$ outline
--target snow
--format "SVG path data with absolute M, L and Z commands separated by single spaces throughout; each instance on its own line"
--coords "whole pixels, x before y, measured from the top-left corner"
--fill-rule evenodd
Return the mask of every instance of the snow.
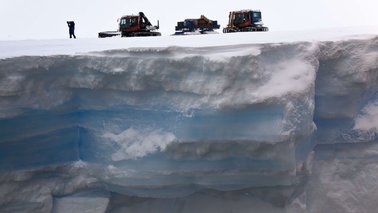
M 279 31 L 256 33 L 252 32 L 240 33 L 218 34 L 214 34 L 190 36 L 173 36 L 125 38 L 114 37 L 101 39 L 83 39 L 71 40 L 67 39 L 53 40 L 30 40 L 8 41 L 0 41 L 0 58 L 4 58 L 29 55 L 41 56 L 67 54 L 71 55 L 97 51 L 116 49 L 162 47 L 176 46 L 193 47 L 209 47 L 229 45 L 252 44 L 277 43 L 282 43 L 304 41 L 312 42 L 317 41 L 332 41 L 350 39 L 354 38 L 358 39 L 375 36 L 378 32 L 378 27 L 345 27 L 343 28 L 334 28 L 310 31 Z
M 0 42 L 0 199 L 0 210 L 6 212 L 143 212 L 154 210 L 158 212 L 191 212 L 195 211 L 216 212 L 248 212 L 251 208 L 267 212 L 354 212 L 358 210 L 368 212 L 375 207 L 375 163 L 378 158 L 375 142 L 377 141 L 378 47 L 377 33 L 372 29 L 357 33 L 345 29 L 341 31 L 315 33 L 291 32 L 249 33 L 147 38 L 120 38 L 77 40 L 19 41 Z

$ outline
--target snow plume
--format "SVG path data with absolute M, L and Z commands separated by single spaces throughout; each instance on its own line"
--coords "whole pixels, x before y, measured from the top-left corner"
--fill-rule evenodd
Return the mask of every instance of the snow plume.
M 132 128 L 130 128 L 118 134 L 106 133 L 102 136 L 105 138 L 115 142 L 119 145 L 119 149 L 116 153 L 112 154 L 112 160 L 117 161 L 140 158 L 158 151 L 164 151 L 168 145 L 176 141 L 177 140 L 174 134 L 160 130 L 139 130 Z

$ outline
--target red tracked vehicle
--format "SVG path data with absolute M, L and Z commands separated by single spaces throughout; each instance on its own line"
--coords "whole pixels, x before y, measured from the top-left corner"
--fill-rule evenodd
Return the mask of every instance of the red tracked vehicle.
M 239 32 L 243 32 L 268 31 L 269 29 L 268 27 L 264 27 L 263 24 L 262 20 L 261 11 L 255 10 L 242 10 L 240 11 L 234 11 L 230 12 L 229 17 L 229 19 L 227 27 L 223 29 L 223 32 L 226 33 Z
M 99 38 L 103 38 L 108 37 L 117 36 L 121 35 L 123 37 L 131 37 L 152 36 L 161 36 L 161 33 L 156 31 L 159 29 L 159 21 L 157 25 L 158 26 L 153 26 L 151 23 L 144 14 L 143 12 L 139 12 L 139 15 L 130 15 L 122 16 L 119 20 L 119 27 L 118 31 L 110 31 L 100 32 L 98 35 Z

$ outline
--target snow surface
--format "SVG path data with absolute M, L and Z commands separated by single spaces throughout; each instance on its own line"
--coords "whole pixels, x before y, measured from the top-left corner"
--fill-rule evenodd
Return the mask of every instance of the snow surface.
M 30 41 L 0 42 L 0 161 L 0 211 L 9 212 L 163 212 L 248 212 L 253 209 L 263 212 L 369 212 L 377 207 L 375 200 L 377 141 L 378 59 L 378 37 L 374 29 L 365 29 L 363 35 L 346 30 L 320 33 L 249 33 L 151 38 Z
M 172 46 L 195 47 L 208 47 L 230 45 L 251 44 L 299 42 L 306 41 L 312 42 L 317 41 L 336 41 L 357 38 L 364 38 L 373 36 L 378 33 L 378 27 L 345 27 L 343 28 L 338 28 L 309 31 L 282 31 L 255 33 L 247 33 L 214 34 L 190 36 L 175 36 L 147 37 L 121 38 L 115 37 L 100 39 L 81 39 L 41 40 L 0 41 L 0 58 L 20 56 L 43 56 L 65 54 L 73 55 L 74 54 L 86 54 L 93 51 L 100 51 L 114 49 L 121 49 L 147 47 L 167 47 Z

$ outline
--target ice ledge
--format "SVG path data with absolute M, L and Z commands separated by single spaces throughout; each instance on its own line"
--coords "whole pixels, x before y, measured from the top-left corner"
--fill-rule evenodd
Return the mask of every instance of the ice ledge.
M 204 188 L 227 190 L 249 187 L 285 186 L 295 183 L 300 175 L 297 165 L 302 165 L 316 143 L 341 143 L 372 142 L 377 140 L 376 123 L 370 118 L 376 116 L 378 59 L 378 38 L 330 42 L 305 42 L 285 44 L 262 44 L 192 48 L 173 47 L 118 50 L 71 56 L 21 57 L 0 60 L 1 84 L 0 160 L 3 170 L 41 166 L 81 159 L 116 172 L 103 179 L 105 183 L 126 194 L 133 188 L 135 194 L 148 194 L 154 188 L 161 186 L 154 196 L 164 194 L 170 182 L 190 189 L 191 184 Z M 183 192 L 172 190 L 172 194 Z

